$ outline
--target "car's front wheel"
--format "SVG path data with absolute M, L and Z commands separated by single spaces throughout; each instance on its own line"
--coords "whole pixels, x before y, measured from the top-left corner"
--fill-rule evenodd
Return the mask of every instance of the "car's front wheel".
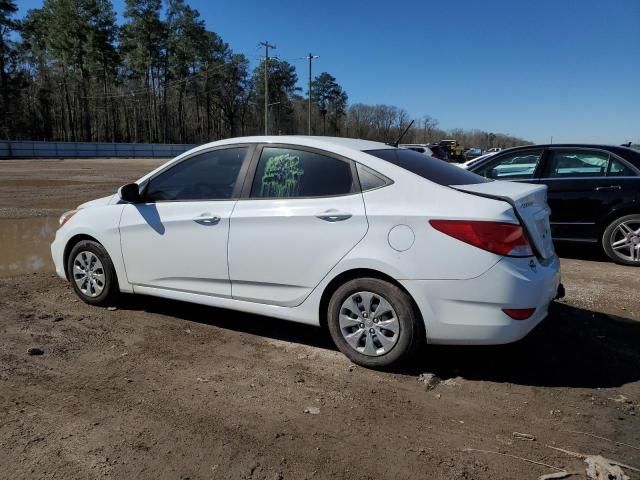
M 605 253 L 616 263 L 633 266 L 640 266 L 640 214 L 631 214 L 614 220 L 606 229 L 603 235 L 602 242 Z
M 79 241 L 72 249 L 68 257 L 67 270 L 69 279 L 72 287 L 76 293 L 84 302 L 94 305 L 106 305 L 113 301 L 119 290 L 118 282 L 112 262 L 106 250 L 100 243 L 89 240 Z
M 370 368 L 384 368 L 399 364 L 408 359 L 421 344 L 424 337 L 419 318 L 416 314 L 411 299 L 406 292 L 390 282 L 374 278 L 362 278 L 348 281 L 336 290 L 329 301 L 327 316 L 329 330 L 332 338 L 339 350 L 355 363 Z

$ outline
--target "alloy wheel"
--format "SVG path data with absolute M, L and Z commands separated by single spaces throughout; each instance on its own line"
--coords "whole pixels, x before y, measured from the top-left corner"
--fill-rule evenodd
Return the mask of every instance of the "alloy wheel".
M 640 220 L 628 220 L 622 222 L 615 227 L 609 238 L 610 246 L 616 256 L 623 260 L 633 262 L 640 262 Z

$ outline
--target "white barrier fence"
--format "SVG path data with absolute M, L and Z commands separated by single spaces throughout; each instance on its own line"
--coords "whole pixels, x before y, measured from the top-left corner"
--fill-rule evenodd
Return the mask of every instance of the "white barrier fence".
M 0 159 L 60 158 L 96 158 L 100 157 L 133 158 L 169 158 L 174 157 L 196 146 L 195 144 L 160 144 L 126 143 L 88 142 L 60 142 L 38 141 L 0 141 Z

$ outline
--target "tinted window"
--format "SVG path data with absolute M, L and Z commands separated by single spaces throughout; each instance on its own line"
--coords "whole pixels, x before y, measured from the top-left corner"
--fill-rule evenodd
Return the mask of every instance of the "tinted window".
M 251 197 L 258 198 L 282 198 L 327 196 L 347 194 L 353 191 L 353 181 L 350 163 L 315 153 L 295 149 L 265 147 L 262 151 L 253 182 L 251 193 Z
M 370 190 L 384 186 L 390 182 L 385 178 L 385 177 L 381 175 L 369 168 L 361 164 L 357 164 L 357 170 L 362 191 Z
M 487 181 L 477 175 L 466 170 L 452 165 L 432 157 L 420 154 L 411 150 L 389 148 L 391 149 L 371 150 L 364 152 L 379 158 L 380 158 L 438 184 L 447 186 L 456 185 L 465 185 L 481 183 Z
M 584 177 L 598 177 L 605 176 L 609 165 L 609 154 L 605 152 L 582 150 L 563 150 L 552 150 L 545 170 L 544 177 L 549 178 Z
M 610 158 L 609 169 L 607 175 L 610 176 L 637 176 L 633 170 L 616 159 Z
M 146 201 L 152 201 L 223 199 L 231 198 L 247 149 L 246 147 L 210 151 L 200 154 L 179 163 L 151 180 L 146 190 Z
M 533 178 L 537 167 L 540 161 L 543 150 L 532 150 L 520 151 L 508 153 L 475 168 L 474 172 L 487 178 L 506 180 L 525 179 L 529 179 Z

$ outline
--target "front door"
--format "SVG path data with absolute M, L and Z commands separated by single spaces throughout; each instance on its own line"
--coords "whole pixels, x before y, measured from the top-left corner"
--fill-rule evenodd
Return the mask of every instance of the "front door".
M 197 154 L 170 167 L 150 179 L 144 191 L 145 203 L 125 206 L 120 223 L 121 243 L 128 281 L 135 285 L 226 297 L 231 295 L 227 258 L 227 243 L 229 231 L 229 221 L 240 187 L 238 182 L 242 165 L 248 153 L 248 147 L 232 147 L 212 150 Z
M 519 150 L 512 152 L 506 152 L 491 158 L 480 166 L 474 166 L 470 169 L 475 173 L 490 179 L 516 181 L 531 183 L 537 183 L 536 176 L 544 151 L 542 148 L 531 148 L 533 149 Z
M 246 191 L 248 197 L 239 200 L 232 214 L 229 239 L 229 264 L 233 298 L 283 306 L 295 306 L 300 304 L 328 273 L 365 235 L 368 227 L 363 201 L 353 163 L 344 159 L 335 158 L 324 152 L 287 147 L 264 146 L 256 164 L 253 182 Z

